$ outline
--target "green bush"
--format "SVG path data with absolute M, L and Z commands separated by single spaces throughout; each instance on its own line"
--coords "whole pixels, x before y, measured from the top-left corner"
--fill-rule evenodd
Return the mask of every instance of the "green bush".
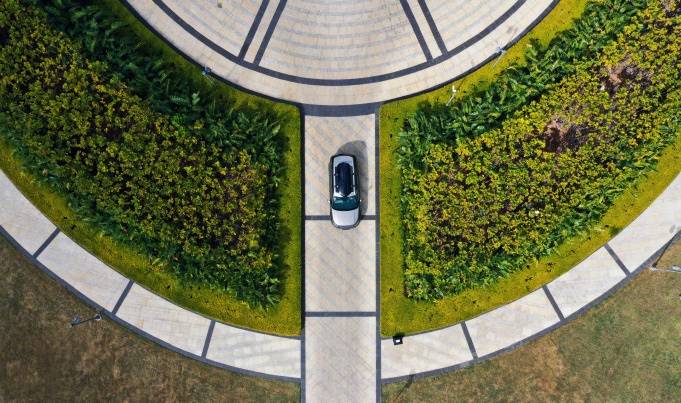
M 103 62 L 83 55 L 96 51 L 96 47 L 87 50 L 50 26 L 44 12 L 15 0 L 3 0 L 0 5 L 0 118 L 3 138 L 15 147 L 32 171 L 52 187 L 65 195 L 84 219 L 98 223 L 106 233 L 137 247 L 156 258 L 183 278 L 230 291 L 237 297 L 255 305 L 269 305 L 277 301 L 279 294 L 279 275 L 272 246 L 277 227 L 276 212 L 277 202 L 272 196 L 280 166 L 275 139 L 279 124 L 268 112 L 231 108 L 220 110 L 205 103 L 195 91 L 188 99 L 184 94 L 174 97 L 173 92 L 189 90 L 188 86 L 176 85 L 179 77 L 166 74 L 166 87 L 154 88 L 160 83 L 147 77 L 159 72 L 149 66 L 153 58 L 118 54 Z M 139 64 L 126 73 L 115 72 L 125 60 Z M 118 65 L 113 68 L 107 63 L 119 57 Z
M 665 12 L 659 2 L 652 2 L 624 30 L 617 40 L 603 49 L 599 57 L 575 63 L 570 69 L 575 72 L 552 87 L 538 100 L 521 109 L 511 118 L 505 119 L 499 128 L 480 133 L 457 129 L 454 142 L 450 130 L 460 116 L 440 123 L 437 131 L 427 122 L 429 110 L 421 110 L 422 119 L 412 119 L 404 137 L 421 138 L 430 136 L 426 132 L 435 131 L 438 138 L 421 151 L 422 159 L 403 167 L 405 194 L 402 201 L 406 243 L 406 289 L 409 296 L 419 299 L 434 299 L 469 288 L 488 284 L 500 277 L 521 269 L 537 258 L 550 252 L 564 240 L 587 228 L 604 213 L 618 194 L 654 165 L 659 151 L 680 133 L 681 87 L 680 83 L 681 39 L 680 16 Z

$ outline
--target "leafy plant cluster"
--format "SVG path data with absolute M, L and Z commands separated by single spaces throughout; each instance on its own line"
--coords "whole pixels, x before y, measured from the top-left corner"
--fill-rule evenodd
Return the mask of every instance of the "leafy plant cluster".
M 181 75 L 149 55 L 136 51 L 141 45 L 129 48 L 130 38 L 118 35 L 121 26 L 103 24 L 93 28 L 91 37 L 81 44 L 51 26 L 42 10 L 16 0 L 1 0 L 0 5 L 0 123 L 2 139 L 16 149 L 36 176 L 66 197 L 83 218 L 100 226 L 104 232 L 143 251 L 183 278 L 226 290 L 253 305 L 275 304 L 280 293 L 276 257 L 272 250 L 277 227 L 275 181 L 281 170 L 275 141 L 279 126 L 276 117 L 265 111 L 232 107 L 225 110 L 207 103 L 181 79 Z M 69 18 L 76 22 L 71 33 L 75 36 L 79 29 L 102 23 L 91 14 L 93 9 L 84 7 Z
M 409 124 L 420 129 L 417 137 L 408 130 L 400 137 L 401 147 L 399 151 L 398 160 L 401 166 L 423 169 L 425 154 L 433 143 L 455 144 L 461 139 L 480 134 L 497 127 L 517 110 L 549 90 L 564 77 L 575 72 L 578 63 L 594 62 L 599 51 L 612 42 L 630 21 L 633 16 L 646 5 L 648 0 L 593 0 L 588 3 L 582 16 L 576 20 L 573 27 L 557 35 L 548 46 L 544 47 L 536 41 L 532 41 L 525 54 L 527 63 L 510 67 L 487 87 L 480 89 L 449 106 L 443 104 L 425 105 L 409 120 Z
M 653 1 L 630 22 L 613 43 L 604 47 L 598 57 L 572 63 L 571 58 L 560 62 L 574 65 L 564 70 L 573 72 L 545 92 L 541 98 L 519 109 L 512 116 L 494 124 L 501 127 L 479 132 L 457 126 L 464 112 L 459 105 L 449 117 L 434 125 L 428 119 L 437 120 L 441 114 L 422 109 L 420 119 L 412 119 L 403 137 L 422 138 L 434 133 L 439 137 L 423 150 L 420 163 L 403 166 L 404 186 L 403 208 L 406 250 L 406 294 L 417 299 L 435 299 L 473 287 L 486 285 L 523 267 L 551 251 L 567 238 L 587 229 L 607 210 L 616 196 L 655 164 L 658 152 L 681 132 L 681 70 L 681 16 L 665 11 L 660 2 Z

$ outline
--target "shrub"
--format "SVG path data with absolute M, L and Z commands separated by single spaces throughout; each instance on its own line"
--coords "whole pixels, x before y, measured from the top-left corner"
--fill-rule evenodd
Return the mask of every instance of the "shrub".
M 31 170 L 45 182 L 66 196 L 84 219 L 100 224 L 105 232 L 166 262 L 168 267 L 183 278 L 227 290 L 253 305 L 271 305 L 279 296 L 279 272 L 273 263 L 272 240 L 277 227 L 276 202 L 270 198 L 279 169 L 275 139 L 279 124 L 267 113 L 250 110 L 208 108 L 196 92 L 185 105 L 174 108 L 169 104 L 183 105 L 182 100 L 172 98 L 173 81 L 168 81 L 167 97 L 151 88 L 158 83 L 136 73 L 129 76 L 113 73 L 110 64 L 83 56 L 89 52 L 49 25 L 43 12 L 14 0 L 3 0 L 0 6 L 0 32 L 8 32 L 8 39 L 0 49 L 0 122 L 3 138 L 16 148 Z M 152 71 L 150 58 L 136 58 L 141 70 Z M 125 81 L 136 76 L 132 90 Z
M 454 141 L 434 141 L 422 150 L 423 160 L 403 168 L 405 195 L 402 200 L 406 239 L 406 289 L 409 296 L 419 299 L 434 299 L 472 287 L 486 285 L 507 274 L 521 269 L 535 259 L 548 253 L 567 238 L 586 229 L 605 212 L 615 197 L 655 164 L 655 155 L 681 131 L 679 119 L 681 96 L 679 64 L 681 52 L 679 17 L 667 17 L 660 4 L 654 2 L 628 25 L 616 41 L 604 48 L 599 57 L 575 63 L 572 74 L 554 86 L 538 100 L 521 109 L 498 128 L 480 133 L 461 131 Z M 434 127 L 421 128 L 420 123 L 428 120 L 427 111 L 421 111 L 423 119 L 413 119 L 404 135 L 419 138 Z M 451 139 L 448 133 L 438 132 L 439 139 Z M 455 119 L 439 125 L 443 132 Z

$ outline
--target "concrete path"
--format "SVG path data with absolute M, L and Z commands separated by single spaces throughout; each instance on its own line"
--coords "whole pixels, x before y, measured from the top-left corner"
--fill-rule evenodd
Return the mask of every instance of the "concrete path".
M 110 268 L 62 233 L 28 201 L 0 170 L 0 232 L 37 265 L 76 295 L 111 319 L 116 321 L 129 329 L 181 354 L 210 364 L 244 373 L 278 379 L 296 381 L 300 379 L 300 361 L 301 342 L 299 338 L 280 337 L 239 328 L 212 320 L 181 307 L 149 291 Z
M 500 50 L 515 42 L 557 4 L 558 0 L 338 0 L 331 1 L 319 0 L 125 0 L 133 11 L 182 53 L 202 66 L 208 67 L 214 75 L 249 90 L 274 98 L 307 105 L 354 105 L 375 103 L 407 96 L 436 87 L 463 75 L 497 56 Z
M 367 402 L 380 400 L 380 351 L 377 243 L 378 235 L 377 223 L 376 164 L 377 157 L 376 140 L 378 133 L 376 111 L 368 111 L 358 116 L 315 116 L 306 110 L 304 118 L 305 229 L 304 234 L 305 258 L 304 275 L 305 309 L 303 365 L 303 399 L 312 402 Z M 362 218 L 358 226 L 350 230 L 339 230 L 331 224 L 329 214 L 329 160 L 332 155 L 342 152 L 357 155 L 360 177 L 360 191 Z

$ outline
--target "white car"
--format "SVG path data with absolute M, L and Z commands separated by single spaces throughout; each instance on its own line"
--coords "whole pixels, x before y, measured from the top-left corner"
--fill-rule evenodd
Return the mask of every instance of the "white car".
M 341 229 L 349 229 L 355 227 L 359 221 L 360 213 L 359 176 L 357 170 L 356 158 L 352 155 L 342 154 L 332 156 L 329 166 L 330 170 L 330 201 L 331 217 L 333 225 Z

